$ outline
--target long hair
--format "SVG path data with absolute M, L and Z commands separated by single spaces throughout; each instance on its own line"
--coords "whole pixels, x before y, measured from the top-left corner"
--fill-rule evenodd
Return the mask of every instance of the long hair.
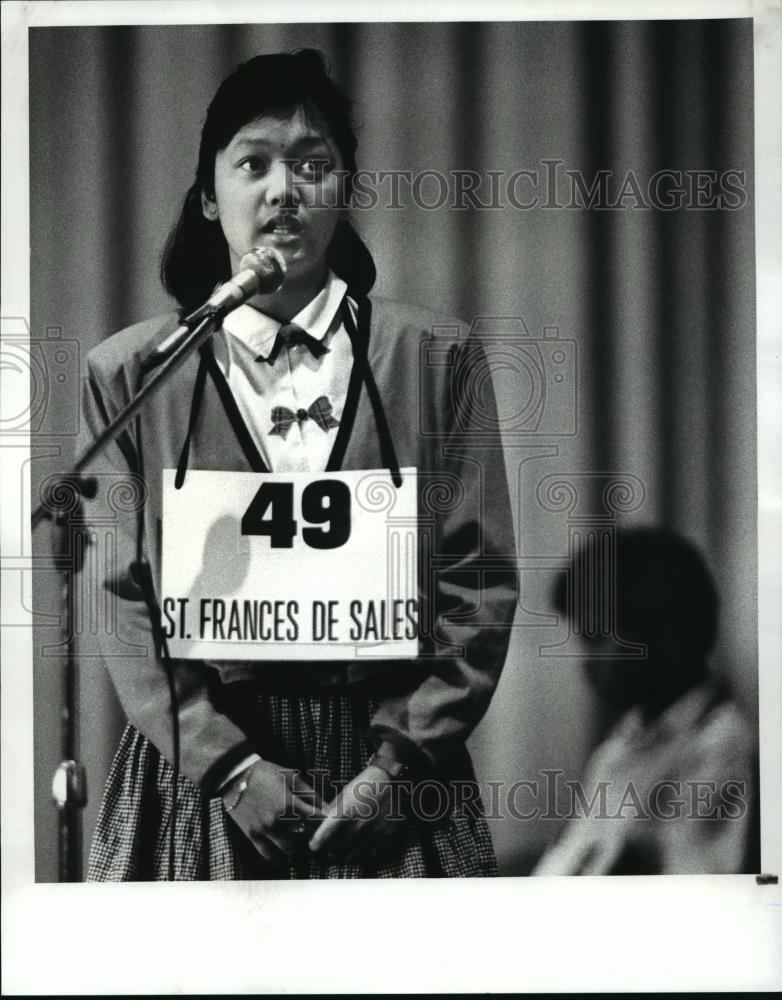
M 322 55 L 311 48 L 293 52 L 257 56 L 242 64 L 222 83 L 209 107 L 202 131 L 195 179 L 187 193 L 178 219 L 169 236 L 161 260 L 161 279 L 164 287 L 180 304 L 185 312 L 193 310 L 205 300 L 219 281 L 227 280 L 231 274 L 229 251 L 220 227 L 203 218 L 201 192 L 213 195 L 215 158 L 218 152 L 226 147 L 239 129 L 260 116 L 287 117 L 300 107 L 307 114 L 315 114 L 324 122 L 341 155 L 345 172 L 343 191 L 347 200 L 352 190 L 357 142 L 351 123 L 352 102 L 328 75 Z M 376 271 L 371 254 L 348 220 L 340 219 L 326 253 L 326 263 L 358 295 L 365 295 L 375 283 Z

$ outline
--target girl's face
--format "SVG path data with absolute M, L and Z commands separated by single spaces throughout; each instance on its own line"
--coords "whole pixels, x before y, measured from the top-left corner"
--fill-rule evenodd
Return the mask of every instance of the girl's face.
M 216 155 L 214 193 L 202 193 L 202 208 L 206 218 L 219 222 L 228 245 L 232 268 L 235 273 L 243 255 L 253 247 L 275 247 L 284 257 L 288 266 L 287 281 L 298 285 L 322 282 L 325 272 L 325 254 L 342 211 L 340 196 L 342 160 L 327 130 L 299 109 L 289 118 L 261 117 L 241 128 L 228 145 Z

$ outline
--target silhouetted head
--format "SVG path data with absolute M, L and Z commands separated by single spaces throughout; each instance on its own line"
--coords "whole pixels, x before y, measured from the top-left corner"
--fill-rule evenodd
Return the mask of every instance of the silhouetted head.
M 571 556 L 568 572 L 558 578 L 553 598 L 557 609 L 570 619 L 572 631 L 583 639 L 587 648 L 586 673 L 600 696 L 615 709 L 639 705 L 647 715 L 654 715 L 705 676 L 709 654 L 717 637 L 718 599 L 713 580 L 699 551 L 683 537 L 666 529 L 649 527 L 616 532 L 613 544 L 594 545 L 586 541 Z M 642 659 L 608 655 L 622 650 L 617 641 L 646 645 L 648 654 Z

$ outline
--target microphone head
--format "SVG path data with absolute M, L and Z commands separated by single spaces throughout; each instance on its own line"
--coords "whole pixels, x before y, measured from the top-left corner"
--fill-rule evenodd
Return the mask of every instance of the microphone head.
M 257 275 L 258 281 L 257 293 L 269 293 L 277 290 L 282 285 L 286 275 L 287 267 L 282 254 L 274 248 L 261 247 L 250 249 L 240 260 L 240 270 L 251 270 Z

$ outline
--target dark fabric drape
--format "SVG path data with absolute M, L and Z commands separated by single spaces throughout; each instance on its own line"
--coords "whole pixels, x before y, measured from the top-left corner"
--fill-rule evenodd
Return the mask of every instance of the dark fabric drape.
M 578 777 L 595 738 L 596 712 L 573 658 L 540 655 L 562 635 L 550 613 L 551 574 L 567 546 L 567 518 L 542 502 L 541 482 L 553 474 L 598 488 L 594 474 L 621 474 L 642 485 L 643 503 L 619 516 L 619 523 L 656 523 L 681 531 L 702 549 L 719 586 L 723 611 L 715 663 L 729 674 L 751 718 L 756 710 L 756 540 L 754 274 L 752 174 L 752 25 L 750 20 L 685 22 L 259 25 L 31 29 L 30 54 L 32 331 L 39 338 L 53 325 L 80 345 L 81 356 L 109 333 L 171 306 L 157 281 L 158 254 L 194 172 L 199 128 L 216 84 L 240 61 L 259 52 L 313 46 L 324 50 L 338 79 L 356 100 L 360 167 L 370 170 L 467 171 L 503 176 L 559 160 L 559 172 L 579 171 L 588 182 L 600 171 L 610 171 L 615 189 L 629 170 L 643 182 L 657 170 L 744 171 L 747 202 L 736 210 L 650 209 L 626 203 L 622 210 L 504 206 L 484 210 L 416 207 L 403 192 L 401 209 L 384 208 L 388 187 L 379 185 L 381 203 L 355 220 L 379 264 L 378 291 L 465 317 L 523 318 L 533 338 L 552 326 L 578 347 L 576 435 L 506 441 L 524 582 L 519 620 L 500 690 L 472 742 L 480 777 L 494 782 L 536 778 L 547 767 Z M 37 871 L 41 880 L 55 877 L 55 819 L 48 792 L 57 750 L 58 659 L 41 653 L 56 631 L 40 628 L 36 639 Z M 81 663 L 81 752 L 89 771 L 91 799 L 85 815 L 88 840 L 121 716 L 99 664 Z M 556 830 L 550 823 L 508 819 L 491 823 L 502 872 L 523 872 Z M 61 454 L 33 461 L 34 484 L 72 455 L 72 438 L 53 437 Z M 34 584 L 38 609 L 55 607 L 59 598 L 54 574 L 41 573 Z M 499 401 L 512 412 L 518 381 L 498 376 Z

